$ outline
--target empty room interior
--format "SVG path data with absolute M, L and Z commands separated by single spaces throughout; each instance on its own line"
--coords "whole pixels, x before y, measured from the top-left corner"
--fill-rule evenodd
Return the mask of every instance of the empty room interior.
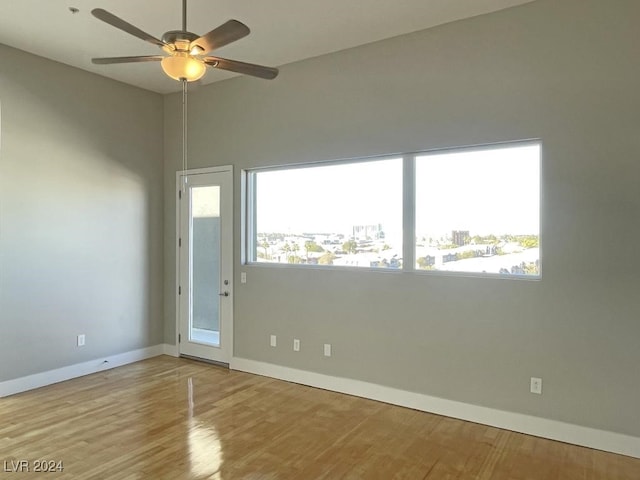
M 286 2 L 79 0 L 75 2 L 25 0 L 0 4 L 0 478 L 97 478 L 326 479 L 640 479 L 640 55 L 640 3 L 636 0 L 516 0 L 375 2 Z M 198 64 L 199 72 L 171 74 L 183 61 Z M 146 58 L 124 62 L 108 58 L 139 55 Z

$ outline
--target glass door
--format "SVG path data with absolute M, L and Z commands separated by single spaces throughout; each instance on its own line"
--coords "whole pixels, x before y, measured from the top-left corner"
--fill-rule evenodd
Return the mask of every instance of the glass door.
M 179 316 L 179 354 L 228 364 L 231 355 L 232 333 L 232 301 L 231 297 L 232 283 L 232 172 L 230 166 L 222 169 L 204 169 L 178 174 L 179 210 L 179 229 L 178 238 L 179 260 L 178 304 Z

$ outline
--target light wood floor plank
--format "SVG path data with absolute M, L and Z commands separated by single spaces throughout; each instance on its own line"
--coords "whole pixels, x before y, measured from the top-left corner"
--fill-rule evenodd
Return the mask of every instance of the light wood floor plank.
M 183 359 L 164 356 L 1 399 L 0 404 L 0 478 L 115 479 L 129 480 L 146 479 L 206 479 L 229 480 L 313 479 L 526 480 L 640 480 L 640 460 L 570 445 L 367 400 L 239 372 Z M 40 459 L 63 461 L 64 472 L 43 474 L 2 471 L 26 459 L 31 467 Z

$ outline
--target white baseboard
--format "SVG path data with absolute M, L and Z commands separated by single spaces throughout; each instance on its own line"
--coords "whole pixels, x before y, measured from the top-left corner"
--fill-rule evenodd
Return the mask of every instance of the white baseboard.
M 165 354 L 173 346 L 161 344 L 141 349 L 105 357 L 98 358 L 93 360 L 23 377 L 11 380 L 0 382 L 0 398 L 57 383 L 90 374 L 136 362 L 142 360 Z
M 640 458 L 640 438 L 542 418 L 484 407 L 396 389 L 366 382 L 316 373 L 247 359 L 234 357 L 229 364 L 231 369 L 270 377 L 387 403 L 500 428 L 604 451 Z

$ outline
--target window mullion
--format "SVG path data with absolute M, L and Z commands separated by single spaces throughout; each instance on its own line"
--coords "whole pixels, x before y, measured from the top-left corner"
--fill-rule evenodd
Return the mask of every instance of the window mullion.
M 403 263 L 403 271 L 415 271 L 415 239 L 416 235 L 415 230 L 415 154 L 408 154 L 403 156 Z

